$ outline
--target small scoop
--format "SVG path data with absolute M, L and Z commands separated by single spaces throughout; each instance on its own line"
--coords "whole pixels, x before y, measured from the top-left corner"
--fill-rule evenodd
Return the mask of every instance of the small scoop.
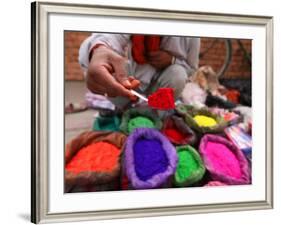
M 175 108 L 174 97 L 174 90 L 171 88 L 160 88 L 155 92 L 153 93 L 147 98 L 135 91 L 134 90 L 130 90 L 134 95 L 147 102 L 150 107 L 161 110 L 166 110 L 173 109 Z

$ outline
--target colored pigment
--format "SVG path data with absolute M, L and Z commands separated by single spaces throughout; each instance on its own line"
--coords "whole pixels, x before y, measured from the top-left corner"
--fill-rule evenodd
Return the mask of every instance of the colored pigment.
M 161 110 L 168 110 L 173 109 L 175 108 L 174 97 L 174 89 L 172 88 L 160 88 L 149 96 L 148 97 L 148 105 L 153 108 Z
M 185 139 L 186 137 L 185 135 L 176 129 L 174 128 L 170 128 L 166 129 L 163 131 L 165 135 L 169 138 L 174 141 L 179 142 Z
M 221 174 L 223 174 L 236 178 L 240 178 L 242 175 L 240 164 L 233 152 L 224 145 L 219 143 L 213 142 L 207 142 L 205 150 L 205 155 L 206 153 L 209 163 L 210 161 L 214 170 Z
M 236 90 L 228 90 L 225 94 L 225 95 L 229 101 L 230 101 L 236 104 L 239 104 L 240 94 L 240 92 Z
M 123 190 L 127 190 L 129 187 L 129 181 L 127 176 L 125 175 L 123 175 L 121 181 L 121 189 Z
M 217 124 L 216 120 L 211 117 L 206 116 L 202 115 L 197 115 L 193 118 L 200 127 L 211 127 L 217 125 Z
M 178 154 L 179 160 L 175 176 L 176 176 L 177 182 L 184 182 L 192 173 L 198 169 L 198 165 L 191 152 L 187 151 L 180 151 Z
M 155 175 L 161 173 L 165 171 L 168 165 L 168 159 L 166 154 L 161 144 L 158 140 L 148 139 L 138 139 L 134 146 L 134 154 L 135 170 L 137 175 L 139 179 L 145 181 L 149 179 Z
M 120 121 L 118 117 L 97 117 L 94 123 L 93 130 L 108 131 L 118 131 L 119 129 Z
M 205 186 L 226 186 L 226 184 L 219 181 L 212 181 L 208 182 Z
M 227 121 L 231 121 L 238 118 L 238 115 L 232 112 L 227 112 L 229 113 L 225 113 L 223 116 L 224 120 Z
M 115 168 L 118 163 L 120 152 L 120 150 L 115 146 L 109 143 L 105 142 L 98 142 L 89 145 L 83 148 L 77 152 L 77 153 L 66 166 L 66 170 L 68 170 L 68 171 L 76 174 L 84 171 L 101 172 L 107 172 L 111 171 Z
M 136 128 L 145 127 L 150 128 L 154 128 L 155 126 L 153 122 L 149 119 L 146 117 L 141 116 L 137 116 L 137 117 L 130 119 L 128 123 L 128 132 L 130 133 Z

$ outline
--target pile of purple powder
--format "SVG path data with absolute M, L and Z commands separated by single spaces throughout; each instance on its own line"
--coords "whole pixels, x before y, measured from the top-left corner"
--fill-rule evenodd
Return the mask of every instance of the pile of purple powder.
M 138 140 L 137 140 L 134 146 L 134 155 L 135 169 L 136 173 L 140 180 L 146 181 L 155 175 L 161 173 L 165 171 L 168 165 L 168 159 L 166 154 L 161 144 L 158 140 L 152 139 L 140 139 Z

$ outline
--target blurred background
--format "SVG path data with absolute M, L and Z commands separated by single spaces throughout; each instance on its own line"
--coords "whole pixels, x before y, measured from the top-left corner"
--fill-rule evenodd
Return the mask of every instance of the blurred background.
M 228 82 L 236 89 L 240 89 L 241 92 L 246 91 L 250 93 L 251 91 L 251 58 L 252 44 L 251 40 L 232 39 L 212 38 L 201 38 L 201 45 L 199 66 L 210 65 L 216 73 L 220 74 L 220 82 L 224 85 L 229 86 Z M 81 32 L 65 31 L 64 39 L 65 47 L 65 106 L 69 106 L 69 104 L 73 104 L 75 108 L 79 108 L 83 109 L 84 106 L 79 104 L 85 101 L 85 95 L 87 91 L 84 80 L 83 70 L 81 68 L 78 62 L 79 49 L 81 44 L 92 33 L 88 32 Z M 98 115 L 98 110 L 88 109 L 77 113 L 66 114 L 65 119 L 65 143 L 83 131 L 91 129 L 93 122 Z
M 246 79 L 250 78 L 251 74 L 251 65 L 249 61 L 251 57 L 251 40 L 239 40 L 231 39 L 231 60 L 229 65 L 222 77 L 230 79 L 233 78 L 242 79 Z M 78 54 L 81 43 L 92 33 L 88 32 L 81 32 L 65 31 L 65 79 L 68 81 L 79 81 L 83 80 L 83 73 L 78 62 Z M 210 65 L 218 73 L 226 59 L 227 50 L 227 46 L 225 40 L 220 38 L 201 38 L 200 62 L 200 66 L 206 65 Z

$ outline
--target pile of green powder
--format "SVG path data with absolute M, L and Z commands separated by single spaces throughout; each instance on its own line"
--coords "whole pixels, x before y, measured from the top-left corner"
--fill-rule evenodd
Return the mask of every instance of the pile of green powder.
M 187 151 L 180 151 L 178 154 L 179 161 L 177 166 L 176 175 L 177 182 L 183 182 L 190 176 L 192 172 L 197 170 L 198 169 L 198 165 L 191 152 Z
M 148 128 L 155 128 L 154 122 L 149 119 L 149 118 L 141 116 L 136 116 L 138 117 L 135 117 L 129 120 L 128 125 L 128 130 L 130 134 L 135 128 L 145 127 Z

